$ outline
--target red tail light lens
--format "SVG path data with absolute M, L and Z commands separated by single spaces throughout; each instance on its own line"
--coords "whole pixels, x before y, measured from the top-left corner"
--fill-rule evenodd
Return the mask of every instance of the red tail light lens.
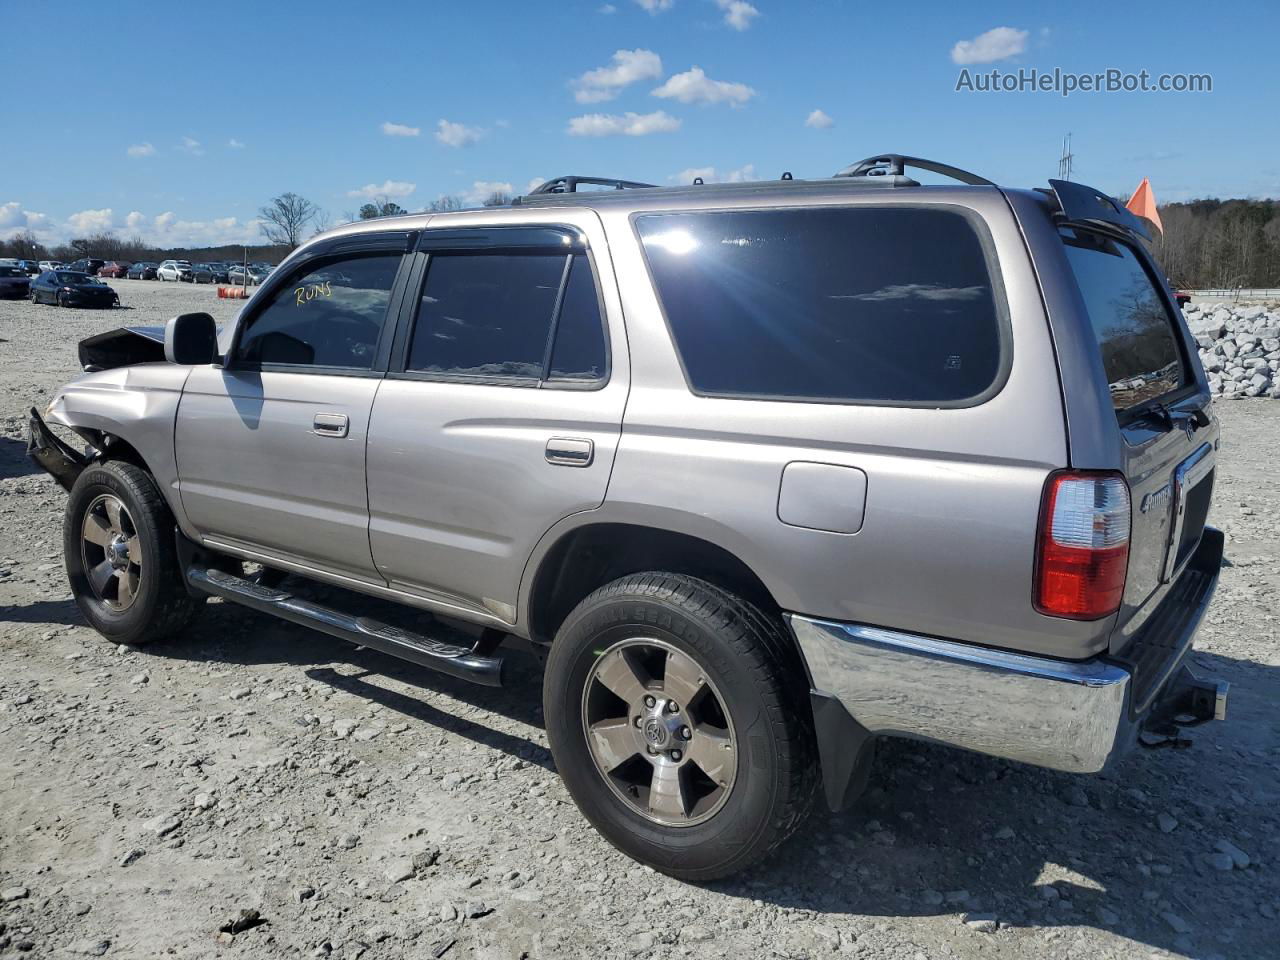
M 1123 477 L 1115 474 L 1078 472 L 1064 472 L 1051 476 L 1046 486 L 1039 531 L 1035 585 L 1035 608 L 1049 616 L 1086 620 L 1097 619 L 1114 614 L 1121 605 L 1127 569 L 1131 522 L 1129 490 Z

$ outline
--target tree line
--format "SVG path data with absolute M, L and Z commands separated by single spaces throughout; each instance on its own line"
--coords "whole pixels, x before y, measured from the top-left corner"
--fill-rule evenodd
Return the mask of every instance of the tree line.
M 1151 250 L 1168 278 L 1180 289 L 1219 287 L 1280 287 L 1280 200 L 1199 200 L 1161 205 L 1159 211 L 1165 232 L 1155 231 Z M 206 248 L 152 246 L 139 237 L 123 238 L 108 232 L 73 239 L 57 246 L 46 246 L 29 229 L 0 242 L 0 257 L 71 261 L 87 255 L 109 260 L 160 260 L 170 258 L 237 261 L 245 256 L 245 245 L 232 244 Z M 307 239 L 332 227 L 333 219 L 314 202 L 290 191 L 273 198 L 258 211 L 264 243 L 247 248 L 249 260 L 277 262 Z M 377 197 L 344 215 L 344 221 L 367 220 L 411 212 L 386 197 Z M 461 197 L 447 195 L 431 202 L 422 212 L 449 212 L 470 206 Z M 509 205 L 511 196 L 497 191 L 484 199 L 483 206 Z
M 1159 206 L 1164 231 L 1153 231 L 1152 251 L 1174 285 L 1183 289 L 1280 286 L 1280 200 L 1198 200 Z

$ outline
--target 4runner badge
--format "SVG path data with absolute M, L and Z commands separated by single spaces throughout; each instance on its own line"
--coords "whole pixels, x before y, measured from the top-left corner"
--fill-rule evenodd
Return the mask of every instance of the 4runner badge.
M 1171 494 L 1171 486 L 1167 482 L 1164 486 L 1157 490 L 1147 494 L 1142 499 L 1140 505 L 1140 511 L 1145 514 L 1153 507 L 1160 506 L 1164 506 L 1170 500 Z

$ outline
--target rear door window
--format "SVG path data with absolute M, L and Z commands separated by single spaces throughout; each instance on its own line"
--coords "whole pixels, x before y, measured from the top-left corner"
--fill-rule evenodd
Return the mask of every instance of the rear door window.
M 974 404 L 998 387 L 1007 359 L 1003 298 L 990 255 L 974 221 L 960 212 L 935 207 L 860 207 L 642 215 L 635 220 L 659 297 L 693 391 L 707 395 L 832 402 L 928 406 Z
M 1064 235 L 1067 257 L 1084 301 L 1100 352 L 1114 408 L 1118 415 L 1180 390 L 1190 382 L 1183 354 L 1177 342 L 1173 317 L 1150 274 L 1126 244 L 1086 231 L 1073 231 Z
M 593 382 L 606 377 L 606 350 L 601 312 L 590 261 L 586 254 L 545 251 L 507 252 L 473 252 L 432 252 L 405 368 L 411 372 L 466 378 L 536 382 Z

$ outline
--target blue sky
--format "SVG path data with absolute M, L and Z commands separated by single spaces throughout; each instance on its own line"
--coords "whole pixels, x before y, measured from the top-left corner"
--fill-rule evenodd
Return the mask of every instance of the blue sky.
M 166 244 L 255 240 L 255 211 L 273 195 L 292 189 L 340 219 L 374 192 L 417 210 L 444 193 L 476 199 L 493 187 L 524 192 L 532 180 L 581 172 L 668 183 L 690 170 L 712 177 L 824 176 L 871 153 L 894 151 L 944 160 L 1010 185 L 1040 185 L 1056 172 L 1062 137 L 1073 133 L 1075 178 L 1120 195 L 1149 175 L 1160 201 L 1206 196 L 1280 197 L 1280 70 L 1274 58 L 1280 8 L 1274 1 L 1232 3 L 1230 24 L 1204 3 L 1114 4 L 786 2 L 779 0 L 613 0 L 609 2 L 490 2 L 246 4 L 233 0 L 165 15 L 154 3 L 90 3 L 30 4 L 4 0 L 0 50 L 9 102 L 0 142 L 0 236 L 29 226 L 48 241 L 106 227 Z M 956 93 L 959 72 L 1056 68 L 1082 73 L 1106 70 L 1212 74 L 1211 93 Z M 54 44 L 37 38 L 47 15 L 56 23 Z

